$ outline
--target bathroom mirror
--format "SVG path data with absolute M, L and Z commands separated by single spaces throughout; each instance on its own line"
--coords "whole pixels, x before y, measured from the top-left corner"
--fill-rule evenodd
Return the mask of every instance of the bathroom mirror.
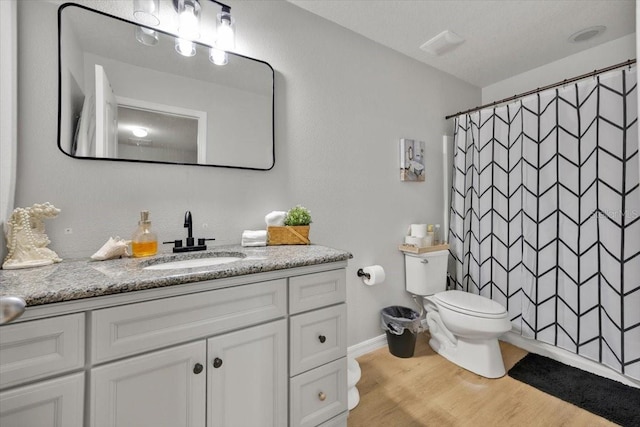
M 209 60 L 209 46 L 195 43 L 196 56 L 187 57 L 176 53 L 174 36 L 156 29 L 149 28 L 75 4 L 64 4 L 59 9 L 59 113 L 58 146 L 65 154 L 77 158 L 202 165 L 262 170 L 270 170 L 274 164 L 273 100 L 274 84 L 274 71 L 267 62 L 228 52 L 228 62 L 224 65 L 216 65 Z M 140 36 L 149 35 L 154 31 L 150 40 Z

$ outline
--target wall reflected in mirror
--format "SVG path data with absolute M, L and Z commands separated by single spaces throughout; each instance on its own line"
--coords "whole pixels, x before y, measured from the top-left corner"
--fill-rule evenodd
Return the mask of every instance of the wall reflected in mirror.
M 176 53 L 174 36 L 154 30 L 155 43 L 139 43 L 141 29 L 139 25 L 76 5 L 62 5 L 59 11 L 60 83 L 59 148 L 72 157 L 233 167 L 269 170 L 274 163 L 273 118 L 273 69 L 266 62 L 230 53 L 226 65 L 214 65 L 209 58 L 209 47 L 195 43 L 196 55 L 189 58 Z

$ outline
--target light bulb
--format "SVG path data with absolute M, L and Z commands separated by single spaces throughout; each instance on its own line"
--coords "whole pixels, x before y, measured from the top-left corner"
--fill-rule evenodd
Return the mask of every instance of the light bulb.
M 212 63 L 216 65 L 221 65 L 219 66 L 226 65 L 228 62 L 228 57 L 227 52 L 224 51 L 216 48 L 211 47 L 213 48 L 210 48 L 210 53 L 209 58 Z
M 180 5 L 178 12 L 178 31 L 181 37 L 190 40 L 195 40 L 199 38 L 200 34 L 200 6 L 197 1 L 183 0 Z
M 217 34 L 216 47 L 223 50 L 233 50 L 235 47 L 235 21 L 228 12 L 222 12 L 217 15 Z
M 185 40 L 180 38 L 176 38 L 175 44 L 175 48 L 178 53 L 184 56 L 190 57 L 196 55 L 196 48 L 194 43 L 188 40 Z

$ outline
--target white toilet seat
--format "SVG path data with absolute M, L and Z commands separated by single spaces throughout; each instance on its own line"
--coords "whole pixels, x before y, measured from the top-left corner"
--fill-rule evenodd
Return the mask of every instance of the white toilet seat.
M 451 290 L 438 293 L 432 296 L 433 302 L 442 307 L 461 314 L 473 317 L 492 319 L 501 319 L 507 317 L 508 314 L 505 308 L 497 302 L 481 296 L 457 290 Z

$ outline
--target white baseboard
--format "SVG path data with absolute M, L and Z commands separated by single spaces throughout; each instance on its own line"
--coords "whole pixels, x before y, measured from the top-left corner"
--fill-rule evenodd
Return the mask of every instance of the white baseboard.
M 387 346 L 386 333 L 354 345 L 348 347 L 347 353 L 349 358 L 356 358 L 376 350 L 383 347 Z
M 352 358 L 356 358 L 368 353 L 376 350 L 383 347 L 387 346 L 386 335 L 387 334 L 383 334 L 376 337 L 348 347 L 348 357 Z M 426 319 L 421 319 L 421 329 L 419 329 L 419 332 L 423 332 L 428 330 Z
M 535 340 L 526 338 L 514 332 L 508 332 L 501 336 L 500 340 L 507 342 L 530 352 L 551 358 L 567 365 L 572 366 L 597 375 L 611 379 L 636 388 L 640 388 L 640 382 L 625 376 L 602 364 L 596 362 L 555 346 Z

